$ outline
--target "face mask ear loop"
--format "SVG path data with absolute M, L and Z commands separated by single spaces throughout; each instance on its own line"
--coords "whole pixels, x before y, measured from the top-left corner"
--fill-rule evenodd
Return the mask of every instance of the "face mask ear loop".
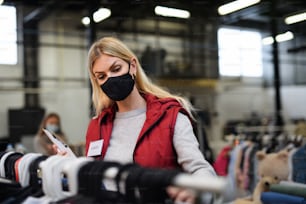
M 136 74 L 132 74 L 133 80 L 137 79 L 136 78 Z M 131 62 L 128 62 L 129 66 L 128 74 L 130 72 L 130 68 Z
M 130 72 L 130 68 L 131 62 L 128 62 L 128 74 Z
M 126 63 L 128 63 L 128 70 L 127 74 L 133 75 L 132 76 L 133 80 L 135 80 L 136 76 L 135 74 L 130 74 L 130 68 L 131 62 L 130 61 Z

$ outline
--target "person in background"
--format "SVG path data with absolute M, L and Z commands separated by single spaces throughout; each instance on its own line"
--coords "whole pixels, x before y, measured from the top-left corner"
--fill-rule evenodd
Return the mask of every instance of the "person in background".
M 62 130 L 60 117 L 57 113 L 51 112 L 44 117 L 41 123 L 37 133 L 34 138 L 34 144 L 33 144 L 35 152 L 44 154 L 45 155 L 52 155 L 57 154 L 56 148 L 54 148 L 54 146 L 52 142 L 45 134 L 42 130 L 44 128 L 54 133 L 66 143 L 67 140 L 65 135 Z
M 101 159 L 107 161 L 116 161 L 122 163 L 129 163 L 133 162 L 143 167 L 175 169 L 180 169 L 187 173 L 206 176 L 216 176 L 214 169 L 205 159 L 199 148 L 199 145 L 193 131 L 193 126 L 192 105 L 184 98 L 180 96 L 172 94 L 164 89 L 152 83 L 143 70 L 136 55 L 119 39 L 112 37 L 104 37 L 95 42 L 90 48 L 88 58 L 88 63 L 89 72 L 92 88 L 92 98 L 95 111 L 95 115 L 90 122 L 87 130 L 86 139 L 86 155 L 97 159 Z M 182 189 L 174 187 L 168 187 L 166 190 L 168 194 L 174 201 L 178 201 L 190 203 L 194 202 L 194 195 L 186 189 Z

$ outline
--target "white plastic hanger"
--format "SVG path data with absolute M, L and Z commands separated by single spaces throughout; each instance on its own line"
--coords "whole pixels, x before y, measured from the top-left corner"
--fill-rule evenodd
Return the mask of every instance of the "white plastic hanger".
M 5 162 L 8 157 L 9 156 L 14 153 L 15 153 L 14 151 L 10 151 L 6 153 L 1 157 L 0 164 L 0 177 L 6 178 L 5 171 Z
M 44 192 L 47 197 L 51 198 L 52 201 L 56 201 L 73 195 L 71 193 L 67 191 L 63 191 L 62 186 L 62 181 L 63 177 L 62 172 L 61 174 L 64 165 L 68 164 L 72 164 L 77 158 L 71 157 L 62 156 L 58 155 L 53 155 L 55 156 L 51 156 L 46 160 L 40 163 L 40 165 L 42 172 L 42 187 Z
M 20 160 L 18 166 L 19 183 L 20 183 L 22 187 L 25 187 L 29 185 L 30 176 L 29 167 L 32 161 L 37 158 L 43 155 L 39 153 L 28 153 L 26 154 L 20 158 Z
M 71 195 L 76 195 L 78 192 L 79 183 L 78 180 L 78 175 L 80 168 L 89 162 L 93 161 L 94 159 L 90 157 L 78 157 L 77 159 L 72 162 L 68 162 L 67 164 L 63 166 L 62 173 L 65 173 L 63 174 L 67 175 L 68 183 L 68 188 Z

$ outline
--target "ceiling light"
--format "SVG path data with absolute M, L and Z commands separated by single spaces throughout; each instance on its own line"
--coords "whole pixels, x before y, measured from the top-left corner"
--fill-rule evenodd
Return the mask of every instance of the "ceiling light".
M 278 34 L 276 37 L 276 42 L 282 42 L 290 40 L 292 40 L 294 37 L 293 33 L 289 31 L 286 32 L 281 34 Z M 263 38 L 262 41 L 263 44 L 266 45 L 272 44 L 274 41 L 273 37 L 269 36 L 270 37 Z
M 111 16 L 111 10 L 106 8 L 100 8 L 100 9 L 95 12 L 94 11 L 93 18 L 94 22 L 98 23 Z M 81 21 L 82 21 L 82 24 L 86 26 L 90 24 L 90 19 L 87 15 L 86 17 L 83 17 Z
M 90 23 L 90 18 L 88 17 L 83 17 L 82 20 L 82 24 L 85 25 L 89 25 Z
M 282 42 L 290 40 L 294 38 L 293 33 L 289 31 L 285 32 L 287 33 L 280 34 L 276 36 L 276 41 L 278 42 Z
M 0 6 L 4 1 L 5 0 L 0 0 Z
M 106 8 L 100 8 L 98 11 L 94 12 L 93 16 L 93 20 L 97 23 L 102 21 L 107 18 L 111 15 L 111 10 Z
M 223 5 L 218 8 L 218 13 L 221 15 L 225 15 L 236 11 L 250 6 L 256 4 L 260 2 L 260 0 L 237 0 Z
M 263 38 L 262 41 L 263 45 L 269 45 L 273 43 L 274 41 L 273 37 L 270 36 L 270 37 Z
M 172 8 L 160 6 L 156 6 L 154 11 L 155 11 L 156 16 L 157 15 L 161 15 L 162 16 L 169 17 L 186 18 L 190 18 L 190 12 L 186 10 Z
M 298 22 L 305 21 L 306 19 L 306 12 L 301 13 L 297 14 L 296 14 L 285 18 L 285 23 L 288 24 L 293 24 Z

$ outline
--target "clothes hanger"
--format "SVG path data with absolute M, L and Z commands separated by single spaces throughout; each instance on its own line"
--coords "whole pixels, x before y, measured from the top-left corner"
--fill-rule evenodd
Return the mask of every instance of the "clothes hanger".
M 21 158 L 22 158 L 24 154 L 19 152 L 14 152 L 14 153 L 9 155 L 5 160 L 4 164 L 5 174 L 5 178 L 13 180 L 16 180 L 16 176 L 15 165 L 16 161 L 17 161 Z
M 54 156 L 51 156 L 46 160 L 40 163 L 40 166 L 42 174 L 42 184 L 43 192 L 45 193 L 45 197 L 49 198 L 53 201 L 57 201 L 58 200 L 67 197 L 72 195 L 68 192 L 62 190 L 63 187 L 62 184 L 63 175 L 61 174 L 63 166 L 69 163 L 69 161 L 75 160 L 77 158 L 57 155 L 52 155 Z
M 41 162 L 47 159 L 49 157 L 46 155 L 42 155 L 32 161 L 29 166 L 29 172 L 30 176 L 29 183 L 30 185 L 35 187 L 37 188 L 41 188 L 41 170 L 39 166 Z
M 31 162 L 35 160 L 37 158 L 43 155 L 39 153 L 27 153 L 22 157 L 18 163 L 17 167 L 18 169 L 18 182 L 22 185 L 20 186 L 25 187 L 29 185 L 30 181 L 30 172 L 29 168 L 31 164 Z
M 77 195 L 78 191 L 79 182 L 78 179 L 78 174 L 81 167 L 86 164 L 93 161 L 94 159 L 90 157 L 78 157 L 77 159 L 72 162 L 70 162 L 63 166 L 62 173 L 65 174 L 68 180 L 68 189 L 71 195 Z
M 78 193 L 77 191 L 78 196 L 83 196 L 88 199 L 92 200 L 99 203 L 103 201 L 107 203 L 117 203 L 123 200 L 123 196 L 119 194 L 115 191 L 112 191 L 104 187 L 104 180 L 105 172 L 110 169 L 116 169 L 117 171 L 120 164 L 117 162 L 103 161 L 93 160 L 95 161 L 88 162 L 79 169 L 78 176 Z M 110 180 L 114 181 L 114 177 Z M 123 203 L 125 202 L 120 202 Z
M 121 165 L 120 164 L 116 162 L 104 161 L 99 161 L 95 160 L 81 167 L 78 174 L 79 187 L 80 187 L 78 193 L 83 194 L 87 196 L 91 196 L 93 197 L 100 196 L 101 190 L 104 186 L 103 187 L 104 172 L 109 169 L 114 168 L 119 169 L 117 168 Z M 110 180 L 114 181 L 114 178 Z
M 1 158 L 0 163 L 0 177 L 5 178 L 6 178 L 5 171 L 5 162 L 7 158 L 11 155 L 15 153 L 14 151 L 10 151 L 5 153 L 4 153 Z

